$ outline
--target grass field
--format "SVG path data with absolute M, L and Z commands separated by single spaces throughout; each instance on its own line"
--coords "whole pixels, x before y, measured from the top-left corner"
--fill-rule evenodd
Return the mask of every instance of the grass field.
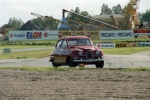
M 5 48 L 17 49 L 30 48 L 37 48 L 46 47 L 50 47 L 48 46 L 41 45 L 43 46 L 35 45 L 36 46 L 29 45 L 1 45 L 0 48 L 1 51 L 4 47 Z
M 88 69 L 83 67 L 75 68 L 66 68 L 60 67 L 56 68 L 52 67 L 34 67 L 25 66 L 21 67 L 0 67 L 0 70 L 5 70 L 9 69 L 13 70 L 17 70 L 32 71 L 62 71 L 77 70 L 91 70 L 96 68 L 88 68 Z M 115 70 L 130 71 L 150 71 L 150 68 L 144 67 L 141 67 L 137 68 L 104 68 L 99 70 Z
M 108 49 L 104 49 L 103 48 L 104 54 L 108 54 L 121 55 L 127 55 L 141 52 L 150 51 L 150 47 L 129 47 L 125 48 L 112 48 Z
M 0 53 L 0 59 L 20 59 L 35 58 L 39 58 L 48 57 L 53 51 L 53 49 L 49 49 L 51 50 L 40 50 L 36 51 L 20 52 L 4 53 Z M 120 55 L 127 55 L 140 52 L 149 51 L 150 51 L 150 47 L 130 47 L 128 48 L 119 48 L 107 49 L 103 49 L 104 54 Z

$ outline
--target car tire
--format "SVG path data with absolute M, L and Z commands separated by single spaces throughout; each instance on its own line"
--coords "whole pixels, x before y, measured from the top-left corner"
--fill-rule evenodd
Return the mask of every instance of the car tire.
M 53 62 L 55 61 L 53 59 L 52 62 L 53 67 L 59 67 L 59 65 Z
M 73 61 L 69 56 L 67 62 L 69 67 L 76 67 L 74 62 Z
M 104 64 L 104 61 L 102 61 L 100 62 L 95 64 L 96 68 L 103 68 Z

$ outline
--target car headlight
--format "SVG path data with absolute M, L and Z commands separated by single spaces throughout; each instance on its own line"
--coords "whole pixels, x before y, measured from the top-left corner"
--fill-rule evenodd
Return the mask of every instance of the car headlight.
M 84 54 L 83 53 L 82 51 L 79 51 L 79 54 L 80 56 Z
M 100 53 L 101 52 L 97 50 L 96 53 L 96 55 L 99 55 Z

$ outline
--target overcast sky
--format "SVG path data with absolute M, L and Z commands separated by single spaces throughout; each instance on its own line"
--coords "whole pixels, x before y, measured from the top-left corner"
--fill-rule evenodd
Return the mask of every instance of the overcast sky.
M 100 14 L 101 10 L 102 3 L 103 4 L 108 4 L 109 7 L 111 7 L 120 3 L 123 8 L 129 1 L 130 0 L 0 0 L 0 26 L 1 26 L 8 23 L 9 19 L 10 18 L 14 17 L 18 19 L 21 18 L 25 23 L 29 20 L 37 17 L 31 15 L 31 12 L 36 13 L 42 15 L 46 15 L 51 16 L 51 14 L 54 18 L 61 19 L 62 17 L 62 9 L 70 10 L 73 9 L 75 10 L 76 7 L 79 7 L 80 11 L 87 11 L 92 15 L 96 15 Z M 149 4 L 150 6 L 150 0 L 141 0 L 140 5 L 139 12 L 144 12 L 148 9 L 150 9 Z

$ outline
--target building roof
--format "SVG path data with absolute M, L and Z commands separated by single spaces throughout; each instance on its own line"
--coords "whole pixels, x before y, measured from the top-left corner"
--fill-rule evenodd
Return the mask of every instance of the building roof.
M 102 14 L 104 15 L 96 15 L 92 16 L 92 18 L 97 19 L 111 19 L 110 15 Z M 123 18 L 125 17 L 120 14 L 113 14 L 114 18 L 117 19 Z
M 29 20 L 29 21 L 24 24 L 24 26 L 23 24 L 19 30 L 40 30 L 40 28 L 34 24 L 34 23 Z

